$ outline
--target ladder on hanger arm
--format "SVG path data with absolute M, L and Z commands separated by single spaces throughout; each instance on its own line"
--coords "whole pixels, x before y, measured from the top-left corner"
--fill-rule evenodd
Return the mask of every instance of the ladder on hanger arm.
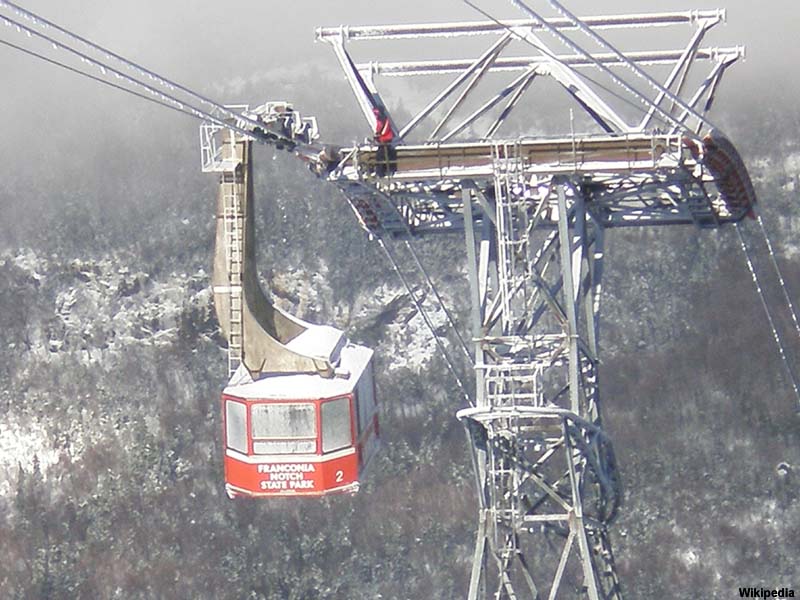
M 223 333 L 228 340 L 228 362 L 231 376 L 242 364 L 255 380 L 261 373 L 319 373 L 327 377 L 333 376 L 336 356 L 343 342 L 343 333 L 328 326 L 312 325 L 286 313 L 268 299 L 260 285 L 255 257 L 255 228 L 253 207 L 252 142 L 231 130 L 220 128 L 216 133 L 218 145 L 217 160 L 205 170 L 219 172 L 216 238 L 212 280 L 215 308 Z

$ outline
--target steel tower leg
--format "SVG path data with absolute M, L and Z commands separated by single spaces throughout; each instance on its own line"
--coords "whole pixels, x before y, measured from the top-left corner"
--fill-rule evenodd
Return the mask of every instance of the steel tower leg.
M 469 431 L 479 493 L 479 525 L 468 599 L 577 598 L 605 600 L 621 598 L 606 526 L 615 518 L 621 495 L 611 444 L 601 428 L 597 373 L 597 332 L 603 252 L 603 231 L 587 209 L 579 183 L 568 178 L 531 179 L 516 162 L 513 144 L 496 148 L 494 214 L 483 214 L 483 224 L 492 224 L 479 243 L 470 216 L 478 207 L 468 190 L 463 193 L 471 295 L 478 308 L 473 313 L 478 388 L 476 406 L 459 412 Z

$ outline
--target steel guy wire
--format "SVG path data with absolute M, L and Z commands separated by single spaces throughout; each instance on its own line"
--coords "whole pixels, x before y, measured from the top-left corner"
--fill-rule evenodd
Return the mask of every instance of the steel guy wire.
M 470 407 L 475 405 L 455 368 L 449 355 L 424 308 L 417 298 L 408 280 L 402 272 L 398 262 L 381 235 L 375 234 L 374 237 L 388 259 L 393 269 L 408 293 L 417 310 L 423 319 L 445 361 L 447 367 L 453 376 L 460 391 Z M 425 270 L 410 244 L 408 247 L 418 266 L 428 280 L 428 285 L 433 291 L 446 315 L 467 353 L 468 360 L 472 361 L 472 357 L 458 332 L 446 306 L 436 291 Z M 411 235 L 409 226 L 396 206 L 391 202 L 391 198 L 386 199 L 395 210 L 403 223 L 407 233 Z M 345 199 L 355 214 L 360 213 L 346 192 L 341 190 Z M 368 193 L 384 195 L 361 183 L 361 187 L 366 189 Z M 387 234 L 385 228 L 380 224 L 381 233 Z
M 459 341 L 462 349 L 467 359 L 471 361 L 473 357 L 466 343 L 458 329 L 451 313 L 444 302 L 426 270 L 409 240 L 405 240 L 405 244 L 414 259 L 416 264 L 423 275 L 429 288 L 436 298 Z
M 458 339 L 462 349 L 468 361 L 473 361 L 473 356 L 463 337 L 457 327 L 455 321 L 424 266 L 409 240 L 405 240 L 405 244 L 413 258 L 419 270 L 422 274 L 430 290 L 431 290 L 442 309 L 451 327 Z M 383 196 L 400 219 L 409 238 L 414 239 L 408 223 L 399 209 L 388 195 L 382 192 L 377 192 Z
M 470 397 L 448 354 L 429 317 L 417 298 L 407 279 L 403 274 L 395 257 L 381 237 L 377 235 L 376 240 L 388 258 L 394 270 L 408 292 L 418 312 L 422 317 L 427 327 L 430 331 L 444 359 L 447 366 L 454 378 L 460 391 L 467 402 L 470 406 L 474 406 L 474 403 Z

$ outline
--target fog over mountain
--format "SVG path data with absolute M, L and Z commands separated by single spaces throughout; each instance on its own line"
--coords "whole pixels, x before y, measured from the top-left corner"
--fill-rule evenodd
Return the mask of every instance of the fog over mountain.
M 277 303 L 298 316 L 345 329 L 352 339 L 375 348 L 384 446 L 358 496 L 306 501 L 230 502 L 223 490 L 219 393 L 226 380 L 226 355 L 209 294 L 216 179 L 201 172 L 196 121 L 2 47 L 0 223 L 0 551 L 0 598 L 205 598 L 334 599 L 465 598 L 478 511 L 463 428 L 454 417 L 460 398 L 413 305 L 375 245 L 365 238 L 337 192 L 285 153 L 256 149 L 256 187 L 260 274 Z M 732 598 L 739 586 L 800 587 L 800 454 L 797 405 L 733 230 L 666 229 L 609 233 L 603 303 L 603 412 L 626 488 L 624 509 L 610 531 L 624 592 L 627 598 Z M 328 46 L 314 42 L 314 27 L 327 25 L 480 19 L 464 2 L 255 2 L 27 0 L 23 6 L 224 104 L 284 99 L 319 119 L 323 139 L 345 143 L 371 135 Z M 713 31 L 708 45 L 747 45 L 747 58 L 725 75 L 712 116 L 736 143 L 752 172 L 764 218 L 795 307 L 800 293 L 800 249 L 797 204 L 800 187 L 800 111 L 797 107 L 800 3 L 774 0 L 764 8 L 742 0 L 697 4 L 689 0 L 655 2 L 580 0 L 568 4 L 578 15 L 726 7 L 729 22 Z M 422 240 L 419 247 L 460 323 L 469 322 L 463 266 L 447 259 L 463 252 L 463 239 Z M 800 346 L 787 312 L 776 313 L 792 364 L 797 368 Z M 500 19 L 523 17 L 511 2 L 480 2 Z M 405 111 L 420 95 L 419 87 L 395 92 Z M 786 303 L 771 280 L 765 292 L 776 307 Z M 24 37 L 0 25 L 0 39 L 19 44 Z M 772 265 L 759 245 L 758 269 L 768 276 Z M 744 222 L 745 234 L 758 244 L 755 222 Z M 426 45 L 405 51 L 411 59 L 428 51 Z

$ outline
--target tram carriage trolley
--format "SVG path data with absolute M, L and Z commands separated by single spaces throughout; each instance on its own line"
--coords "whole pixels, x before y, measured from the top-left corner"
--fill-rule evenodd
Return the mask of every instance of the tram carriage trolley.
M 244 374 L 242 366 L 223 390 L 222 401 L 225 487 L 229 497 L 322 496 L 335 493 L 355 493 L 379 442 L 379 430 L 371 349 L 348 343 L 341 349 L 337 375 L 328 379 L 318 374 L 271 374 L 254 381 Z

